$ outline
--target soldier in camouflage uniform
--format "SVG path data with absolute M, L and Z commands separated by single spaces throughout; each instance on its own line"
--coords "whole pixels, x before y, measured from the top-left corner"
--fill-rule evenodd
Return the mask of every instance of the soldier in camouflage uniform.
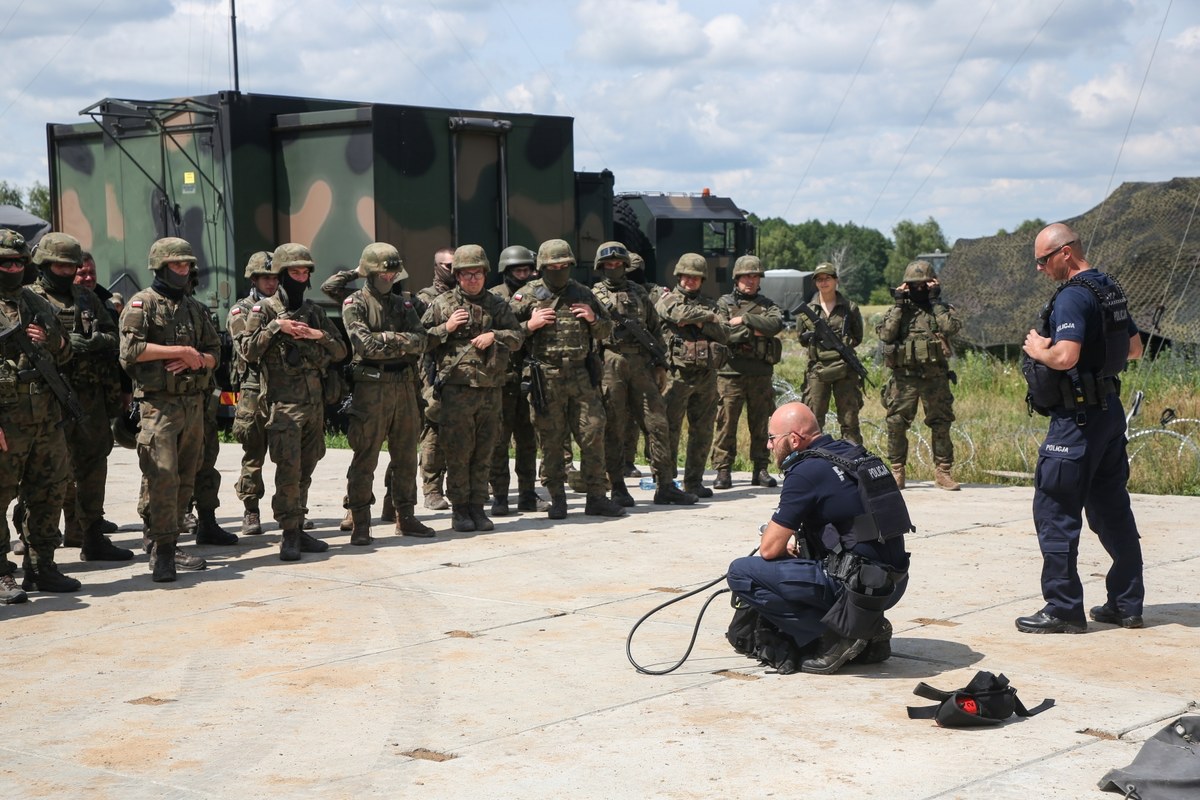
M 732 488 L 731 469 L 737 450 L 737 434 L 743 406 L 747 413 L 750 458 L 753 470 L 751 483 L 756 486 L 775 487 L 777 482 L 768 471 L 769 453 L 766 442 L 768 422 L 775 409 L 773 383 L 773 366 L 781 360 L 782 344 L 778 336 L 783 327 L 782 312 L 774 302 L 759 293 L 763 270 L 760 259 L 752 255 L 743 255 L 736 260 L 733 271 L 734 291 L 719 298 L 718 305 L 721 314 L 729 320 L 729 361 L 718 370 L 717 387 L 720 398 L 711 460 L 717 474 L 713 486 L 716 490 Z
M 303 297 L 315 262 L 307 247 L 297 243 L 280 244 L 272 255 L 272 266 L 279 278 L 279 287 L 274 295 L 252 306 L 244 335 L 239 342 L 239 355 L 259 369 L 261 408 L 266 417 L 268 451 L 275 466 L 275 493 L 272 500 L 272 512 L 282 531 L 280 560 L 297 561 L 303 552 L 322 552 L 328 544 L 307 534 L 302 527 L 307 512 L 306 503 L 314 469 L 325 451 L 324 430 L 325 407 L 324 384 L 327 367 L 345 358 L 348 349 L 340 333 L 318 306 Z
M 260 387 L 258 370 L 239 354 L 239 341 L 245 336 L 250 312 L 254 305 L 274 295 L 278 287 L 279 278 L 272 268 L 271 254 L 265 251 L 253 253 L 246 264 L 245 275 L 251 285 L 248 295 L 238 300 L 227 315 L 226 330 L 233 343 L 233 365 L 230 371 L 232 388 L 239 393 L 232 429 L 233 436 L 242 445 L 243 453 L 239 477 L 235 485 L 235 491 L 244 508 L 241 535 L 257 535 L 262 533 L 260 502 L 266 493 L 262 470 L 267 454 L 266 419 L 260 404 Z
M 545 409 L 530 411 L 542 454 L 541 475 L 552 501 L 547 513 L 550 519 L 563 519 L 566 515 L 564 451 L 572 431 L 581 449 L 581 471 L 586 487 L 585 515 L 624 516 L 625 510 L 606 496 L 604 440 L 605 416 L 599 389 L 602 367 L 597 343 L 611 335 L 612 323 L 590 290 L 569 277 L 576 260 L 567 242 L 558 238 L 543 242 L 536 257 L 540 278 L 527 283 L 512 299 L 512 307 L 526 337 L 531 358 L 537 362 L 544 377 Z
M 896 302 L 877 327 L 886 363 L 892 370 L 892 378 L 883 389 L 882 400 L 887 413 L 888 447 L 891 467 L 899 486 L 904 488 L 908 443 L 906 434 L 915 417 L 919 399 L 925 410 L 925 422 L 931 430 L 931 447 L 935 464 L 935 483 L 940 488 L 953 491 L 960 487 L 951 474 L 954 456 L 950 430 L 954 418 L 948 359 L 951 354 L 949 339 L 961 329 L 961 320 L 952 307 L 940 300 L 941 288 L 930 263 L 918 260 L 908 264 L 904 274 L 904 282 L 895 290 Z
M 484 512 L 483 505 L 488 496 L 488 482 L 499 419 L 498 411 L 511 353 L 520 349 L 524 336 L 507 301 L 485 290 L 490 263 L 479 245 L 462 245 L 455 250 L 452 262 L 457 287 L 433 300 L 422 321 L 428 331 L 435 369 L 434 393 L 443 404 L 441 432 L 453 446 L 445 448 L 446 476 L 446 495 L 452 506 L 452 529 L 462 532 L 493 530 L 494 525 Z
M 604 277 L 593 286 L 593 293 L 615 323 L 612 333 L 602 341 L 604 362 L 602 389 L 607 418 L 605 439 L 606 469 L 614 502 L 627 507 L 635 504 L 624 483 L 626 439 L 638 437 L 637 419 L 646 426 L 651 455 L 651 463 L 656 483 L 655 504 L 693 505 L 698 498 L 675 487 L 666 412 L 660 386 L 665 382 L 665 365 L 655 363 L 647 346 L 639 341 L 631 329 L 636 327 L 648 337 L 657 340 L 660 332 L 660 321 L 649 296 L 641 286 L 626 279 L 625 271 L 630 262 L 629 252 L 618 242 L 605 242 L 598 247 L 594 263 Z
M 408 278 L 397 248 L 387 243 L 372 243 L 363 250 L 357 271 L 366 278 L 366 285 L 346 298 L 342 305 L 342 317 L 352 349 L 353 394 L 349 410 L 348 441 L 354 453 L 347 475 L 347 508 L 350 514 L 353 546 L 371 543 L 370 525 L 375 471 L 384 440 L 389 444 L 389 463 L 385 478 L 387 489 L 384 507 L 392 506 L 397 534 L 431 538 L 435 531 L 415 518 L 417 453 L 420 419 L 414 377 L 428 338 L 412 299 L 392 290 L 396 282 Z
M 191 266 L 197 262 L 189 243 L 176 237 L 157 240 L 150 248 L 147 265 L 155 277 L 151 287 L 132 296 L 120 320 L 120 355 L 122 367 L 132 376 L 134 397 L 139 401 L 141 417 L 137 451 L 148 497 L 145 535 L 152 545 L 151 565 L 154 582 L 174 582 L 177 569 L 205 569 L 205 561 L 178 548 L 177 544 L 184 513 L 193 495 L 194 479 L 203 453 L 203 416 L 213 372 L 219 363 L 220 341 L 207 309 L 188 294 Z
M 701 294 L 700 289 L 707 275 L 707 263 L 703 256 L 693 253 L 684 253 L 673 270 L 680 283 L 658 301 L 656 309 L 662 321 L 662 338 L 670 356 L 671 367 L 664 393 L 670 434 L 673 475 L 677 474 L 677 462 L 684 415 L 688 419 L 689 435 L 684 475 L 684 490 L 701 498 L 712 497 L 712 490 L 703 485 L 703 473 L 713 438 L 718 407 L 717 372 L 727 361 L 729 352 L 726 343 L 730 334 L 726 319 L 715 301 Z
M 79 590 L 80 582 L 61 573 L 53 560 L 58 543 L 57 519 L 62 507 L 64 490 L 69 471 L 69 459 L 59 422 L 64 410 L 39 372 L 34 368 L 15 337 L 23 336 L 46 353 L 53 365 L 63 365 L 71 356 L 70 340 L 61 327 L 54 308 L 32 291 L 22 288 L 29 256 L 24 237 L 13 231 L 0 228 L 0 331 L 19 329 L 0 338 L 0 507 L 6 510 L 19 493 L 26 501 L 24 569 L 23 586 L 18 587 L 13 576 L 17 566 L 8 559 L 11 541 L 7 518 L 0 514 L 0 604 L 24 603 L 27 590 L 67 592 Z
M 509 459 L 509 442 L 513 443 L 515 454 L 515 469 L 518 481 L 518 511 L 548 511 L 549 504 L 537 496 L 535 489 L 537 458 L 537 444 L 527 396 L 521 389 L 521 378 L 527 349 L 523 347 L 510 353 L 508 368 L 501 396 L 501 418 L 493 454 L 489 481 L 493 497 L 491 516 L 506 516 L 509 512 L 508 496 L 511 478 Z M 513 245 L 501 252 L 498 267 L 503 276 L 503 282 L 490 291 L 507 303 L 535 274 L 536 255 L 529 249 L 519 245 Z
M 442 510 L 450 508 L 444 493 L 445 459 L 438 440 L 441 407 L 440 400 L 434 396 L 432 391 L 433 369 L 432 357 L 427 355 L 422 365 L 422 399 L 424 422 L 420 444 L 420 467 L 425 507 L 434 510 Z M 452 269 L 453 249 L 443 247 L 434 254 L 434 281 L 432 285 L 421 290 L 418 294 L 419 299 L 426 309 L 439 296 L 453 289 L 456 283 Z
M 863 404 L 862 379 L 836 350 L 825 348 L 810 318 L 801 315 L 798 323 L 799 339 L 808 349 L 808 362 L 802 396 L 803 402 L 810 407 L 823 430 L 831 395 L 835 400 L 840 433 L 840 438 L 858 444 L 862 443 L 859 419 L 859 412 Z M 856 304 L 837 291 L 838 278 L 836 269 L 832 264 L 824 263 L 814 268 L 813 277 L 818 291 L 808 303 L 851 350 L 862 342 L 864 326 L 861 312 Z
M 107 460 L 113 445 L 109 416 L 110 405 L 115 405 L 119 384 L 117 377 L 118 332 L 111 315 L 94 293 L 75 283 L 76 272 L 82 261 L 82 249 L 75 238 L 63 233 L 47 233 L 34 250 L 32 261 L 39 269 L 38 279 L 29 288 L 41 297 L 56 311 L 62 329 L 70 336 L 73 358 L 61 367 L 62 375 L 72 387 L 84 412 L 83 420 L 70 420 L 64 429 L 73 479 L 66 488 L 64 544 L 81 547 L 82 560 L 123 561 L 133 559 L 132 551 L 114 546 L 104 533 L 104 505 L 107 475 Z

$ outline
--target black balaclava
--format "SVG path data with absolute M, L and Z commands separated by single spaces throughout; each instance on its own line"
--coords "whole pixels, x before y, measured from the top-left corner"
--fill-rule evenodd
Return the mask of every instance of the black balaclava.
M 546 268 L 541 271 L 541 277 L 546 286 L 553 292 L 557 293 L 566 287 L 570 279 L 570 266 L 560 269 L 554 269 Z
M 447 291 L 455 287 L 457 283 L 452 271 L 452 267 L 439 264 L 435 262 L 434 269 L 434 286 L 438 288 L 441 292 Z
M 385 279 L 382 273 L 374 273 L 368 277 L 368 281 L 372 289 L 379 295 L 386 295 L 392 292 L 396 282 L 394 276 L 390 279 Z
M 915 304 L 924 308 L 929 308 L 931 303 L 929 285 L 926 283 L 909 283 L 909 298 Z
M 60 297 L 70 297 L 72 293 L 71 288 L 74 283 L 74 275 L 66 276 L 57 275 L 51 270 L 52 262 L 47 262 L 40 265 L 38 281 L 50 294 Z
M 601 269 L 600 272 L 606 285 L 613 290 L 622 291 L 626 289 L 628 285 L 627 277 L 628 269 L 623 263 L 620 267 L 613 269 Z
M 17 295 L 24 284 L 25 270 L 10 272 L 0 272 L 0 296 L 10 297 Z
M 531 278 L 519 279 L 513 274 L 516 266 L 529 266 L 527 265 L 515 265 L 507 269 L 503 274 L 503 278 L 504 282 L 511 292 L 515 292 L 524 286 Z
M 178 301 L 182 299 L 191 282 L 191 273 L 184 275 L 179 275 L 164 265 L 156 271 L 156 276 L 151 287 L 161 294 L 173 300 Z
M 310 281 L 297 281 L 291 277 L 290 272 L 284 268 L 279 274 L 280 281 L 279 286 L 284 295 L 288 310 L 293 312 L 299 309 L 304 300 L 304 294 L 309 285 Z

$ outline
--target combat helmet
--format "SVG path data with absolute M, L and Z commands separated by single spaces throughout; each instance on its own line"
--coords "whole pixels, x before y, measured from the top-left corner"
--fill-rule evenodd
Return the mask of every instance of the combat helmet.
M 272 255 L 273 271 L 278 274 L 289 268 L 296 267 L 303 267 L 312 270 L 315 265 L 309 248 L 299 243 L 287 243 L 278 246 Z
M 757 256 L 751 255 L 744 255 L 735 260 L 732 276 L 735 279 L 742 275 L 757 275 L 762 276 L 764 272 L 761 261 Z
M 83 262 L 83 252 L 79 241 L 74 237 L 64 233 L 51 232 L 44 235 L 32 252 L 31 260 L 36 266 L 51 263 L 62 263 L 80 266 Z
M 815 267 L 812 273 L 813 278 L 824 275 L 828 275 L 837 279 L 838 275 L 836 267 L 832 264 L 827 262 L 823 262 Z
M 140 411 L 135 404 L 129 409 L 120 413 L 113 419 L 111 426 L 114 442 L 123 447 L 130 449 L 137 449 L 137 437 L 140 430 Z
M 245 279 L 252 279 L 257 277 L 275 274 L 271 253 L 264 251 L 259 251 L 251 255 L 246 265 L 245 274 Z
M 628 250 L 622 243 L 613 241 L 603 243 L 597 248 L 594 263 L 598 265 L 601 261 L 618 260 L 623 261 L 627 269 L 630 267 L 632 262 L 630 254 Z
M 390 272 L 395 273 L 394 281 L 404 280 L 409 277 L 397 248 L 390 244 L 382 242 L 374 242 L 366 246 L 362 252 L 358 266 L 359 272 L 368 277 L 374 275 Z
M 0 259 L 7 260 L 19 259 L 26 262 L 29 258 L 29 252 L 26 240 L 20 233 L 9 229 L 0 229 Z
M 150 248 L 148 259 L 148 267 L 152 272 L 156 272 L 170 262 L 186 262 L 194 265 L 197 261 L 190 243 L 179 237 L 167 237 L 155 241 Z
M 536 255 L 529 249 L 520 245 L 511 245 L 501 252 L 498 264 L 498 269 L 502 272 L 507 271 L 510 267 L 519 266 L 525 266 L 534 267 L 536 262 Z
M 563 264 L 574 266 L 576 261 L 569 243 L 562 239 L 550 239 L 540 245 L 537 255 L 536 265 L 540 271 L 544 266 Z
M 679 259 L 674 269 L 673 274 L 675 276 L 685 275 L 701 277 L 703 279 L 707 279 L 707 262 L 703 256 L 695 253 L 685 253 Z
M 451 269 L 452 273 L 468 269 L 482 268 L 485 273 L 490 271 L 490 263 L 484 250 L 481 246 L 474 244 L 460 245 L 454 252 Z
M 908 264 L 905 270 L 902 282 L 910 284 L 924 283 L 935 279 L 936 277 L 933 267 L 928 261 L 922 260 L 917 260 Z

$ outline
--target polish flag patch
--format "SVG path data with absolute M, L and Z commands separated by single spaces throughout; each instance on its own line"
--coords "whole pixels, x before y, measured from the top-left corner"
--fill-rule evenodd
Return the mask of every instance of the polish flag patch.
M 513 299 L 516 301 L 520 301 L 523 299 L 523 295 L 520 293 L 515 293 Z
M 251 308 L 252 312 L 258 312 L 261 310 L 261 306 L 256 304 Z
M 343 306 L 345 306 L 349 305 L 353 302 L 353 298 L 351 297 L 347 297 L 343 302 Z
M 130 307 L 137 308 L 143 308 L 143 301 L 139 300 L 135 300 L 130 303 Z
M 236 307 L 231 311 L 231 315 L 236 316 L 241 314 L 242 312 L 242 308 L 240 307 Z

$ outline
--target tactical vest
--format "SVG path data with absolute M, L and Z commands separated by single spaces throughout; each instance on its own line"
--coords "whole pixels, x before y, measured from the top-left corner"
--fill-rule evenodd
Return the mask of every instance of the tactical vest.
M 71 289 L 71 301 L 67 303 L 51 294 L 42 283 L 36 282 L 27 288 L 43 299 L 56 312 L 59 323 L 65 333 L 75 333 L 89 339 L 95 334 L 101 333 L 101 318 L 97 315 L 107 315 L 107 311 L 97 297 L 90 291 L 73 285 Z M 104 391 L 118 381 L 117 368 L 117 333 L 114 326 L 109 326 L 108 334 L 112 340 L 112 348 L 105 351 L 75 352 L 70 360 L 61 366 L 60 371 L 73 388 L 91 391 Z
M 437 372 L 436 380 L 440 384 L 463 385 L 486 388 L 498 386 L 503 383 L 508 364 L 509 349 L 498 341 L 482 351 L 471 344 L 471 340 L 486 332 L 494 330 L 493 304 L 502 304 L 501 300 L 488 292 L 476 303 L 448 292 L 433 303 L 443 321 L 460 308 L 468 312 L 469 320 L 447 336 L 447 340 L 434 349 Z
M 1027 402 L 1030 411 L 1046 416 L 1055 408 L 1080 411 L 1087 405 L 1105 405 L 1107 394 L 1118 390 L 1117 378 L 1127 365 L 1129 348 L 1129 315 L 1127 298 L 1120 284 L 1109 275 L 1109 285 L 1103 285 L 1077 274 L 1057 289 L 1040 313 L 1038 329 L 1042 336 L 1051 337 L 1050 320 L 1055 302 L 1061 292 L 1070 286 L 1083 286 L 1093 294 L 1099 304 L 1105 353 L 1102 367 L 1094 373 L 1075 368 L 1065 371 L 1055 370 L 1025 355 L 1022 360 L 1022 372 L 1028 385 Z
M 531 294 L 535 301 L 532 308 L 553 308 L 556 313 L 556 322 L 536 331 L 528 338 L 530 355 L 537 360 L 553 365 L 584 360 L 594 347 L 589 324 L 573 314 L 570 307 L 573 302 L 586 302 L 592 298 L 583 296 L 570 284 L 556 296 L 542 283 L 534 287 Z
M 130 299 L 130 306 L 139 303 L 145 320 L 145 342 L 155 344 L 189 346 L 202 351 L 204 326 L 208 311 L 192 298 L 186 295 L 177 303 L 152 290 L 144 290 Z M 173 374 L 166 369 L 167 360 L 150 360 L 136 363 L 127 369 L 134 382 L 134 395 L 138 397 L 160 392 L 172 395 L 189 395 L 208 391 L 211 386 L 211 370 L 204 369 Z
M 643 288 L 635 284 L 627 282 L 625 288 L 618 290 L 601 281 L 594 286 L 592 290 L 598 301 L 608 309 L 615 320 L 618 316 L 634 320 L 645 326 L 647 307 L 650 302 L 649 297 Z M 640 353 L 644 351 L 643 347 L 625 326 L 614 325 L 612 334 L 602 342 L 605 347 L 619 352 Z
M 723 343 L 712 340 L 705 335 L 700 326 L 677 324 L 661 314 L 663 318 L 663 337 L 673 369 L 693 369 L 718 370 L 728 362 L 730 353 L 729 347 Z M 699 305 L 715 312 L 719 310 L 712 301 L 699 296 L 694 300 L 679 292 L 666 294 L 661 302 L 667 304 L 664 308 L 680 305 Z
M 230 375 L 231 388 L 235 391 L 247 390 L 256 392 L 259 388 L 259 381 L 258 370 L 241 356 L 236 347 L 234 347 Z M 244 297 L 237 302 L 231 310 L 227 322 L 226 329 L 230 336 L 235 338 L 244 332 L 248 319 L 249 313 L 255 301 L 250 297 Z
M 778 336 L 763 336 L 751 335 L 748 340 L 728 345 L 731 360 L 744 359 L 763 363 L 772 366 L 779 363 L 782 357 L 782 342 Z M 730 318 L 741 315 L 755 313 L 757 309 L 770 310 L 771 302 L 760 294 L 739 300 L 736 293 L 730 293 L 720 298 L 719 303 L 723 305 L 726 315 Z
M 894 351 L 885 354 L 890 366 L 901 369 L 919 370 L 928 366 L 944 369 L 948 368 L 951 352 L 947 338 L 941 331 L 936 318 L 936 304 L 932 304 L 930 312 L 913 305 L 905 308 L 903 313 L 907 315 L 911 314 L 906 335 L 893 345 Z

